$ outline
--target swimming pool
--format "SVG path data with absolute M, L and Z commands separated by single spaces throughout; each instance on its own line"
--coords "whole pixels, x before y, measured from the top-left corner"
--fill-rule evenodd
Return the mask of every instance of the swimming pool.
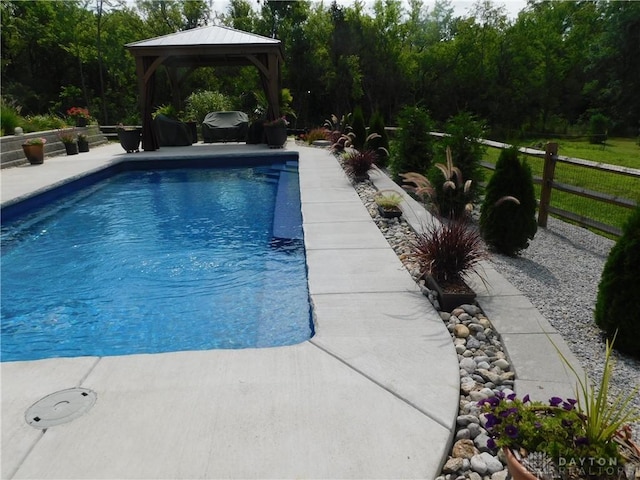
M 292 202 L 297 187 L 297 172 L 290 166 L 278 165 L 274 167 L 211 168 L 126 171 L 83 188 L 3 226 L 2 239 L 2 361 L 78 356 L 102 356 L 222 348 L 270 347 L 300 343 L 313 335 L 299 203 Z

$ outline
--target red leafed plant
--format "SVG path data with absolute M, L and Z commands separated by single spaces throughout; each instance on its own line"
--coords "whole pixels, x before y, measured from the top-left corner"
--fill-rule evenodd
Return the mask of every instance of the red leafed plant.
M 459 221 L 435 222 L 416 235 L 416 237 L 412 242 L 412 256 L 419 266 L 422 275 L 430 274 L 441 286 L 458 284 L 464 282 L 463 278 L 472 272 L 479 274 L 477 270 L 480 261 L 488 257 L 479 233 L 467 223 Z
M 367 175 L 369 170 L 371 170 L 377 158 L 376 152 L 369 150 L 361 151 L 355 150 L 344 155 L 344 167 L 347 174 L 353 177 L 363 177 Z
M 90 114 L 88 110 L 88 109 L 80 107 L 72 107 L 67 111 L 67 115 L 74 118 L 81 118 L 90 119 Z

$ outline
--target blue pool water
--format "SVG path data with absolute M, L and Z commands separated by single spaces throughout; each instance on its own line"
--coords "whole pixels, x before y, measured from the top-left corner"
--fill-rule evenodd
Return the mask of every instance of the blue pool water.
M 99 356 L 226 348 L 266 347 L 299 343 L 312 336 L 304 247 L 301 240 L 273 239 L 274 213 L 278 188 L 277 177 L 253 168 L 187 169 L 125 172 L 74 193 L 46 208 L 3 226 L 2 238 L 1 343 L 2 361 L 28 360 L 54 357 Z

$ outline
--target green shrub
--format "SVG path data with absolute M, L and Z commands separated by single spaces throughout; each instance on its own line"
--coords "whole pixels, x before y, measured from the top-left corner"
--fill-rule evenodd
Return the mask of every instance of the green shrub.
M 486 243 L 492 248 L 507 255 L 514 255 L 529 246 L 529 239 L 533 239 L 537 229 L 535 214 L 536 210 L 536 201 L 531 170 L 525 160 L 520 161 L 516 147 L 502 151 L 497 162 L 495 171 L 488 183 L 486 189 L 484 201 L 481 208 L 480 223 L 480 231 Z
M 6 104 L 4 101 L 0 101 L 0 128 L 2 131 L 2 135 L 12 135 L 16 127 L 19 126 L 20 121 L 20 117 L 16 109 L 11 106 Z
M 369 128 L 367 134 L 367 139 L 365 148 L 375 151 L 378 157 L 377 165 L 381 166 L 386 166 L 389 149 L 389 141 L 387 133 L 385 129 L 385 124 L 383 116 L 379 111 L 375 111 L 372 115 L 369 124 Z
M 398 130 L 394 139 L 391 143 L 389 167 L 393 176 L 396 180 L 401 173 L 410 172 L 426 173 L 431 165 L 433 158 L 433 141 L 429 133 L 434 127 L 434 123 L 427 111 L 419 107 L 409 106 L 402 109 L 398 117 Z
M 56 116 L 47 114 L 48 115 L 36 115 L 25 117 L 25 123 L 23 127 L 25 132 L 34 132 L 52 130 L 65 128 L 69 126 L 64 119 Z
M 233 103 L 229 97 L 219 92 L 205 90 L 192 93 L 188 98 L 187 96 L 185 111 L 186 115 L 194 118 L 196 122 L 201 123 L 209 112 L 233 110 Z
M 607 137 L 607 133 L 610 121 L 608 117 L 600 113 L 596 113 L 590 116 L 589 123 L 589 142 L 592 144 L 605 144 Z
M 474 203 L 478 200 L 480 192 L 480 183 L 484 177 L 480 163 L 486 150 L 485 146 L 475 140 L 483 137 L 485 132 L 483 124 L 468 112 L 461 112 L 447 120 L 444 131 L 449 135 L 445 137 L 437 144 L 435 159 L 441 164 L 445 164 L 447 147 L 451 149 L 453 163 L 460 171 L 463 182 L 471 181 L 469 189 L 464 196 L 458 195 L 451 195 L 443 191 L 446 180 L 442 172 L 434 168 L 429 171 L 427 176 L 436 190 L 435 200 L 441 213 L 445 215 L 449 214 L 455 218 L 459 218 L 464 213 L 465 205 L 469 202 Z
M 640 318 L 637 314 L 638 299 L 640 295 L 640 206 L 634 210 L 624 226 L 622 234 L 610 252 L 601 275 L 595 310 L 595 320 L 597 325 L 604 330 L 608 338 L 612 340 L 617 331 L 614 348 L 640 359 Z
M 366 125 L 364 116 L 361 106 L 356 106 L 352 114 L 352 121 L 351 125 L 354 136 L 352 140 L 353 147 L 361 151 L 364 147 L 366 139 Z

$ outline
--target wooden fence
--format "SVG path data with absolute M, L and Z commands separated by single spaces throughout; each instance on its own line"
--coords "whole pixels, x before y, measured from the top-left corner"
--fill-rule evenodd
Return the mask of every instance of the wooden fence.
M 546 228 L 548 216 L 550 213 L 566 220 L 616 236 L 621 235 L 621 228 L 592 218 L 585 214 L 556 207 L 552 205 L 552 191 L 554 190 L 572 195 L 590 199 L 601 203 L 629 209 L 635 208 L 638 204 L 636 200 L 598 191 L 559 181 L 555 178 L 556 167 L 558 163 L 617 176 L 621 178 L 632 178 L 628 192 L 640 192 L 640 169 L 600 163 L 587 160 L 558 155 L 558 143 L 547 143 L 544 151 L 530 148 L 523 147 L 518 149 L 522 154 L 542 159 L 544 163 L 542 177 L 534 175 L 534 183 L 541 185 L 540 192 L 538 215 L 538 225 Z M 511 148 L 512 145 L 479 138 L 480 143 L 491 148 L 502 149 Z M 438 132 L 429 132 L 432 136 L 442 138 L 448 134 Z M 494 170 L 496 166 L 487 162 L 482 162 L 483 167 Z

